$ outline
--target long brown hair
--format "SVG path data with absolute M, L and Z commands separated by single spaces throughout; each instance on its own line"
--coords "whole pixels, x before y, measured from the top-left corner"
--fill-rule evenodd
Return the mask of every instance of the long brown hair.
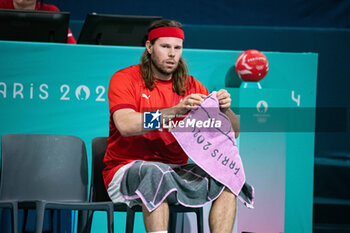
M 188 75 L 188 71 L 187 66 L 184 61 L 182 56 L 179 61 L 178 66 L 172 75 L 173 91 L 180 95 L 184 95 L 186 86 L 186 79 Z M 145 85 L 148 89 L 153 90 L 155 86 L 154 80 L 155 80 L 154 74 L 152 68 L 152 62 L 151 57 L 146 48 L 141 57 L 140 63 L 142 76 L 144 80 Z M 152 23 L 149 28 L 148 32 L 156 28 L 163 27 L 177 27 L 182 29 L 182 25 L 178 22 L 173 20 L 157 20 Z M 152 45 L 154 44 L 157 39 L 153 39 L 155 40 L 150 41 Z

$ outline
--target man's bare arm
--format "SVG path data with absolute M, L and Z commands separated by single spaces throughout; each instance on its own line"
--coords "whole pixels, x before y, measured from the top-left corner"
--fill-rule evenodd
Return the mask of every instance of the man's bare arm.
M 223 112 L 227 115 L 231 122 L 231 124 L 235 133 L 235 137 L 236 139 L 239 135 L 240 131 L 240 127 L 239 120 L 236 114 L 230 109 L 226 110 L 226 112 Z
M 240 132 L 240 129 L 239 120 L 237 116 L 230 108 L 231 104 L 231 100 L 230 95 L 225 89 L 222 89 L 217 92 L 217 96 L 219 103 L 219 104 L 221 111 L 227 115 L 231 122 L 232 127 L 235 132 L 235 138 L 237 138 Z

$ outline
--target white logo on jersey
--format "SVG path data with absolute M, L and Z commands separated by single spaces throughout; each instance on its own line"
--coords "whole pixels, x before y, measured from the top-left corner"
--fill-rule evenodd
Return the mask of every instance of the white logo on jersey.
M 148 100 L 149 99 L 151 95 L 147 96 L 147 95 L 143 93 L 142 96 L 143 97 Z

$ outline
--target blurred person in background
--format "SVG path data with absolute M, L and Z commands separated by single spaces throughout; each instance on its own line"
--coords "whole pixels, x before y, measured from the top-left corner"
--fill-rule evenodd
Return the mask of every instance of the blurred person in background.
M 0 8 L 6 9 L 23 10 L 32 10 L 53 11 L 60 11 L 55 5 L 49 4 L 44 4 L 42 0 L 38 2 L 35 0 L 0 0 Z M 67 43 L 72 44 L 76 44 L 76 41 L 70 29 L 68 29 L 67 42 Z

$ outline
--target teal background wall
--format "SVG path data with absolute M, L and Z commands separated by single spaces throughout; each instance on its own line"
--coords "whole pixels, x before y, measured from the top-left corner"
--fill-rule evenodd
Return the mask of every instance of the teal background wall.
M 108 136 L 108 111 L 107 92 L 109 79 L 115 71 L 133 64 L 137 63 L 144 48 L 132 47 L 71 45 L 61 44 L 8 42 L 0 41 L 0 136 L 7 133 L 22 133 L 65 134 L 79 136 L 86 142 L 89 162 L 89 166 L 91 161 L 91 139 L 97 136 Z M 286 138 L 285 145 L 281 145 L 286 157 L 285 172 L 285 191 L 285 214 L 284 224 L 286 232 L 312 232 L 312 196 L 314 137 L 314 132 L 286 132 Z M 269 90 L 278 89 L 287 94 L 280 100 L 288 106 L 294 106 L 291 96 L 292 91 L 301 96 L 301 107 L 315 107 L 316 98 L 317 54 L 308 53 L 287 53 L 265 52 L 270 64 L 270 69 L 266 78 L 260 82 L 266 92 L 259 94 L 270 96 Z M 202 82 L 210 91 L 219 89 L 238 80 L 234 73 L 234 62 L 241 51 L 184 49 L 184 58 L 188 61 L 190 73 Z M 94 232 L 100 232 L 106 229 L 104 214 L 97 214 L 93 226 Z M 125 214 L 115 214 L 116 232 L 123 232 L 125 224 Z M 245 141 L 243 135 L 240 141 L 240 150 L 249 152 L 251 146 L 249 140 Z M 144 232 L 141 215 L 136 215 L 138 223 L 135 227 L 135 232 Z M 249 98 L 251 94 L 232 90 L 233 96 L 240 98 Z M 247 107 L 255 107 L 253 103 L 249 103 Z M 239 105 L 243 103 L 233 99 Z M 270 140 L 265 137 L 258 140 Z M 250 157 L 252 164 L 255 157 Z

